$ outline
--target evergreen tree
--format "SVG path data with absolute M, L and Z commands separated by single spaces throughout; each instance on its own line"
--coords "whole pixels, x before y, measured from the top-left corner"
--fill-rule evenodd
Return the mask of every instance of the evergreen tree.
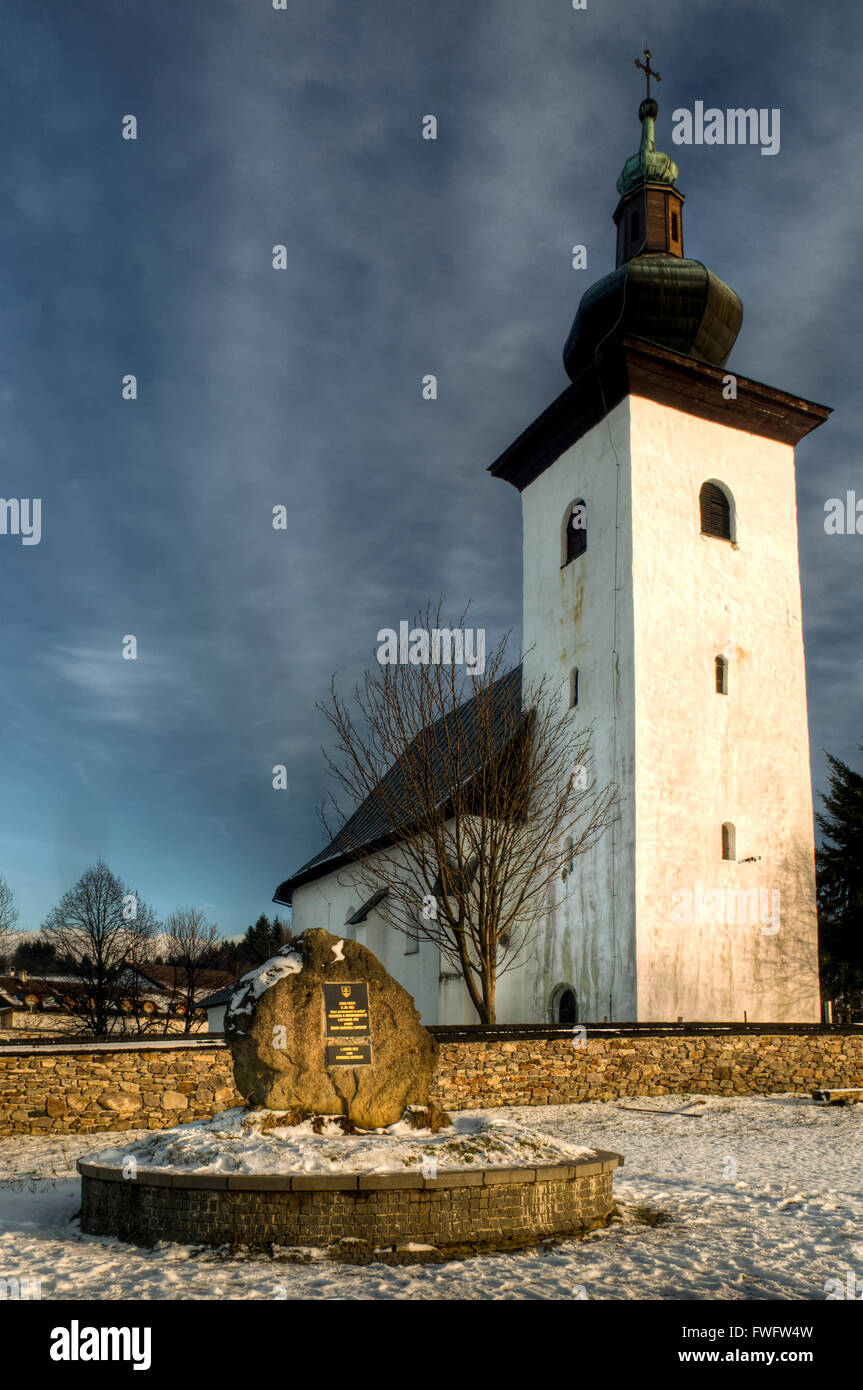
M 276 915 L 272 923 L 265 914 L 261 914 L 255 923 L 249 927 L 240 945 L 239 955 L 242 965 L 247 969 L 263 963 L 278 951 L 291 937 L 287 928 Z
M 232 940 L 221 939 L 218 943 L 213 953 L 211 965 L 213 969 L 227 972 L 234 976 L 238 976 L 241 972 L 240 943 Z
M 52 943 L 44 940 L 36 933 L 29 933 L 16 947 L 12 956 L 12 964 L 19 970 L 23 969 L 36 976 L 60 973 L 67 964 L 58 954 Z
M 816 854 L 822 989 L 825 997 L 834 1000 L 834 1018 L 836 1005 L 849 1018 L 863 1007 L 863 775 L 854 771 L 839 759 L 827 754 L 830 770 L 830 791 L 820 794 L 826 810 L 816 815 L 816 821 L 825 838 L 823 846 Z

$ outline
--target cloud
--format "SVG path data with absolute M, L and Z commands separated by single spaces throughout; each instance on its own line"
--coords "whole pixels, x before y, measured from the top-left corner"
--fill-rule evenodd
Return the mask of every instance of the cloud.
M 445 592 L 456 611 L 471 597 L 473 624 L 521 636 L 520 498 L 484 470 L 566 385 L 560 353 L 582 291 L 613 266 L 616 174 L 637 146 L 640 79 L 632 64 L 646 37 L 625 0 L 573 11 L 559 0 L 440 0 L 434 7 L 379 0 L 352 9 L 332 0 L 282 11 L 215 0 L 204 7 L 134 6 L 119 23 L 111 0 L 36 13 L 28 0 L 13 0 L 5 19 L 8 60 L 0 113 L 10 138 L 1 174 L 0 248 L 10 285 L 0 323 L 0 421 L 6 494 L 43 497 L 43 543 L 29 552 L 0 547 L 6 668 L 0 699 L 7 765 L 29 813 L 30 848 L 15 846 L 33 912 L 39 914 L 40 806 L 57 778 L 67 782 L 63 825 L 78 819 L 86 797 L 117 806 L 110 823 L 127 876 L 177 901 L 208 899 L 226 930 L 266 911 L 274 885 L 320 846 L 314 810 L 326 787 L 318 746 L 328 735 L 316 707 L 334 670 L 348 689 L 373 658 L 375 634 Z M 863 546 L 823 537 L 823 499 L 852 486 L 863 422 L 853 306 L 860 297 L 857 73 L 834 61 L 836 17 L 826 6 L 667 1 L 646 11 L 660 83 L 658 141 L 670 149 L 671 110 L 694 102 L 782 107 L 782 152 L 772 159 L 731 147 L 677 148 L 687 247 L 742 293 L 746 318 L 732 364 L 760 380 L 834 405 L 837 413 L 799 449 L 800 546 L 813 744 L 854 760 L 859 730 L 859 593 Z M 863 21 L 854 7 L 842 11 L 842 48 L 853 52 Z M 130 110 L 139 116 L 138 142 L 120 139 L 120 118 Z M 109 777 L 116 766 L 135 784 L 120 803 Z M 272 792 L 270 768 L 288 765 L 290 792 Z M 430 371 L 439 378 L 438 400 L 423 402 L 419 382 Z M 139 661 L 121 661 L 120 639 L 138 635 Z M 588 272 L 571 269 L 572 244 L 588 245 Z M 438 115 L 439 141 L 421 141 L 420 121 Z M 121 400 L 121 377 L 138 375 L 138 401 Z M 288 246 L 288 270 L 272 270 L 273 244 Z M 288 531 L 272 530 L 274 504 L 288 506 Z
M 61 703 L 77 717 L 99 723 L 115 723 L 140 727 L 164 725 L 165 720 L 174 718 L 181 712 L 188 714 L 194 711 L 194 686 L 185 660 L 158 653 L 151 659 L 123 660 L 119 644 L 114 652 L 88 645 L 55 644 L 43 655 L 43 662 L 49 673 L 67 689 L 59 695 Z M 81 764 L 75 764 L 75 771 L 84 779 Z

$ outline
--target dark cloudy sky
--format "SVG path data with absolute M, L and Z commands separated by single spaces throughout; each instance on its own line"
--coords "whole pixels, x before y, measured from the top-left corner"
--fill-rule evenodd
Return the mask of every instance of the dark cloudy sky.
M 586 12 L 563 0 L 291 0 L 284 12 L 261 0 L 5 0 L 0 25 L 1 495 L 43 499 L 41 544 L 0 535 L 0 863 L 30 928 L 88 864 L 101 855 L 161 913 L 194 902 L 233 934 L 266 909 L 276 885 L 319 847 L 325 725 L 315 708 L 335 670 L 346 687 L 374 658 L 375 635 L 445 591 L 455 612 L 471 598 L 473 625 L 520 637 L 520 498 L 485 467 L 567 385 L 559 356 L 581 292 L 614 265 L 615 177 L 638 143 L 641 79 L 632 62 L 647 43 L 663 76 L 656 143 L 678 159 L 688 250 L 734 286 L 744 300 L 744 324 L 730 367 L 835 408 L 835 415 L 798 448 L 800 540 L 815 786 L 824 786 L 823 748 L 855 760 L 861 719 L 863 538 L 824 535 L 824 500 L 863 485 L 860 72 L 863 13 L 857 3 L 589 0 Z M 781 108 L 781 149 L 672 146 L 671 111 L 694 104 Z M 588 273 L 571 269 L 572 244 L 588 245 Z M 138 375 L 139 400 L 121 400 L 121 376 Z M 439 400 L 421 400 L 423 374 L 438 375 Z M 439 118 L 437 143 L 419 138 L 425 113 Z M 272 270 L 273 244 L 288 246 L 289 270 Z M 121 660 L 123 635 L 137 636 L 138 661 Z M 121 139 L 123 115 L 138 117 L 138 141 Z M 272 507 L 288 506 L 288 531 L 272 530 Z M 287 766 L 288 790 L 272 790 L 272 765 Z

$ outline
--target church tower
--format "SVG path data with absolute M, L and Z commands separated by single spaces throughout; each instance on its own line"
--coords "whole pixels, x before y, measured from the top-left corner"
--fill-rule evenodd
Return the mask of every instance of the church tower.
M 829 409 L 724 370 L 743 318 L 738 295 L 700 262 L 684 256 L 683 203 L 675 161 L 655 148 L 656 102 L 650 94 L 650 53 L 638 153 L 627 161 L 617 183 L 616 268 L 584 293 L 563 353 L 569 386 L 490 468 L 520 491 L 523 505 L 523 636 L 525 681 L 552 675 L 568 696 L 572 724 L 593 726 L 594 776 L 619 784 L 619 817 L 590 854 L 578 858 L 554 895 L 530 965 L 501 980 L 498 1018 L 579 1021 L 816 1021 L 820 1018 L 812 808 L 796 518 L 794 445 L 828 416 Z

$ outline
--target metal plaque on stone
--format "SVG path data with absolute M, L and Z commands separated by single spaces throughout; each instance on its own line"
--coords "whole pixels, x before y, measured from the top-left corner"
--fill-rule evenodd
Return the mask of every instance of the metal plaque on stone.
M 354 1067 L 371 1065 L 370 1019 L 367 981 L 355 982 L 328 982 L 323 984 L 325 1016 L 325 1066 L 330 1067 Z

